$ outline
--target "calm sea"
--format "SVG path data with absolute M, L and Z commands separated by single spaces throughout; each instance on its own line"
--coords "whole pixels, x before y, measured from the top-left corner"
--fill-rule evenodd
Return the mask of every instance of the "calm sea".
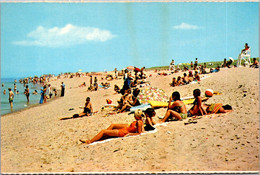
M 23 84 L 20 84 L 19 79 L 11 78 L 1 78 L 1 115 L 11 113 L 11 111 L 9 101 L 9 93 L 8 88 L 11 88 L 15 95 L 14 96 L 13 108 L 13 112 L 26 108 L 32 105 L 38 104 L 40 100 L 40 90 L 41 86 L 38 84 L 34 85 L 30 83 L 28 84 L 30 91 L 30 102 L 31 103 L 27 104 L 27 99 L 24 93 L 25 88 Z M 19 91 L 19 95 L 14 92 L 14 80 L 17 80 L 16 86 L 18 91 Z M 32 92 L 35 91 L 36 89 L 38 93 L 37 95 L 33 95 Z M 6 94 L 4 96 L 3 91 L 6 90 Z M 2 84 L 4 84 L 4 87 L 2 87 Z

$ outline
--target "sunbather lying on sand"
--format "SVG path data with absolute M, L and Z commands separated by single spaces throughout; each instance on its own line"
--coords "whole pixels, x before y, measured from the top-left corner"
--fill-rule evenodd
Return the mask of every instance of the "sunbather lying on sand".
M 166 122 L 169 118 L 173 118 L 179 120 L 181 120 L 187 118 L 187 110 L 185 105 L 180 99 L 180 95 L 178 91 L 174 91 L 176 92 L 173 92 L 171 97 L 170 97 L 167 111 L 163 119 L 160 120 L 161 124 L 162 122 Z M 174 102 L 172 105 L 171 103 L 173 99 L 174 101 Z
M 136 121 L 132 122 L 130 125 L 130 126 L 127 124 L 111 124 L 108 128 L 103 130 L 90 140 L 79 140 L 83 143 L 87 143 L 88 144 L 104 139 L 104 137 L 123 137 L 133 135 L 138 135 L 144 132 L 144 127 L 143 120 L 142 120 L 144 116 L 143 112 L 140 110 L 136 110 L 134 116 Z
M 233 108 L 229 105 L 227 105 L 223 106 L 223 105 L 219 103 L 209 104 L 211 105 L 206 104 L 203 104 L 200 95 L 201 95 L 201 91 L 198 89 L 196 89 L 193 91 L 193 95 L 195 99 L 194 103 L 193 101 L 194 106 L 188 111 L 188 115 L 190 116 L 203 115 L 219 113 L 225 113 L 232 109 Z

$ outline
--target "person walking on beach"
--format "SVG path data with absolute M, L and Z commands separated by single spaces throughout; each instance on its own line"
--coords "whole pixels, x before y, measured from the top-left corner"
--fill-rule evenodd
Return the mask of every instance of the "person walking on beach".
M 7 89 L 9 90 L 9 101 L 11 109 L 12 112 L 13 109 L 13 104 L 14 94 L 11 89 L 12 88 Z
M 195 70 L 197 68 L 198 64 L 198 58 L 195 58 L 194 69 Z
M 62 81 L 61 88 L 61 97 L 63 97 L 65 93 L 65 85 Z
M 29 92 L 29 88 L 27 84 L 26 87 L 24 94 L 25 94 L 27 99 L 27 103 L 29 103 L 29 97 L 30 93 Z

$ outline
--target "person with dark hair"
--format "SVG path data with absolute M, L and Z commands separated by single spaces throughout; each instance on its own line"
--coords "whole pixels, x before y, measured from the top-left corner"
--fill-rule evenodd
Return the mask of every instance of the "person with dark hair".
M 12 112 L 13 109 L 13 104 L 14 94 L 12 90 L 10 89 L 12 88 L 8 88 L 9 92 L 9 101 L 11 109 Z
M 145 113 L 146 118 L 145 121 L 145 128 L 144 126 L 145 131 L 148 131 L 156 129 L 152 126 L 156 124 L 153 119 L 153 118 L 156 114 L 156 113 L 153 108 L 147 108 L 144 113 Z
M 27 103 L 29 103 L 29 97 L 30 93 L 29 92 L 29 88 L 27 84 L 26 86 L 26 90 L 25 88 L 24 94 L 25 94 L 27 99 Z
M 249 50 L 250 46 L 249 48 L 248 43 L 245 43 L 245 47 L 244 45 L 245 48 L 241 50 L 241 54 L 248 50 Z
M 134 115 L 135 121 L 130 124 L 130 126 L 127 124 L 112 124 L 106 129 L 100 131 L 96 136 L 89 140 L 84 140 L 80 139 L 80 142 L 89 144 L 98 141 L 105 139 L 103 138 L 118 137 L 124 137 L 134 135 L 140 135 L 144 130 L 143 118 L 144 116 L 143 112 L 139 109 L 140 110 L 136 110 Z
M 253 64 L 249 66 L 251 67 L 254 68 L 259 68 L 259 64 L 257 60 L 255 59 L 257 58 L 253 58 Z
M 187 110 L 185 104 L 181 101 L 180 97 L 180 93 L 177 91 L 176 91 L 172 93 L 172 95 L 169 100 L 168 107 L 167 111 L 163 119 L 160 120 L 161 124 L 162 122 L 166 122 L 169 118 L 178 119 L 176 120 L 181 120 L 187 118 Z M 173 104 L 172 101 L 172 100 L 174 100 Z
M 131 107 L 141 105 L 141 104 L 137 97 L 139 95 L 140 91 L 140 89 L 139 88 L 135 88 L 133 91 L 133 93 L 131 96 L 131 91 L 129 88 L 128 92 L 129 91 L 128 93 L 130 93 L 129 95 L 125 97 L 125 99 L 123 103 L 123 105 L 119 112 L 121 112 L 129 110 Z
M 65 93 L 65 85 L 62 81 L 61 88 L 61 97 L 63 97 Z
M 194 103 L 193 101 L 193 106 L 188 112 L 188 116 L 198 115 L 202 115 L 207 114 L 206 110 L 204 108 L 203 110 L 202 103 L 202 99 L 200 95 L 201 95 L 201 93 L 200 89 L 196 89 L 193 91 L 193 95 L 195 99 Z
M 84 106 L 84 111 L 78 115 L 80 116 L 78 117 L 87 116 L 91 116 L 93 112 L 93 110 L 92 105 L 90 101 L 90 97 L 87 97 L 86 99 L 85 108 Z

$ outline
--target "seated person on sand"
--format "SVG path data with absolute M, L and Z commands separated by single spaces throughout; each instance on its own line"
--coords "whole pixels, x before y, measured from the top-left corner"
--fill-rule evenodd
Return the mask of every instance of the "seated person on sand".
M 174 87 L 177 86 L 177 81 L 175 77 L 173 77 L 172 82 L 171 84 L 170 82 L 170 86 Z
M 84 143 L 90 144 L 91 143 L 102 140 L 105 138 L 114 137 L 124 137 L 134 135 L 140 135 L 143 131 L 144 133 L 144 128 L 143 119 L 144 115 L 142 111 L 140 110 L 136 110 L 134 114 L 135 121 L 130 124 L 130 126 L 127 124 L 111 124 L 108 128 L 103 130 L 90 140 L 82 140 L 80 139 L 81 142 Z
M 90 101 L 90 97 L 87 97 L 86 99 L 85 108 L 84 106 L 84 111 L 78 115 L 78 117 L 87 116 L 91 116 L 93 114 L 93 110 L 92 105 Z
M 183 80 L 184 85 L 185 84 L 189 84 L 189 79 L 186 73 L 182 74 L 184 75 Z
M 118 93 L 120 93 L 120 89 L 118 85 L 115 84 L 114 87 L 114 91 Z
M 202 99 L 200 95 L 201 95 L 201 91 L 199 89 L 195 89 L 193 92 L 193 97 L 194 95 L 195 101 L 193 102 L 193 106 L 188 112 L 188 116 L 201 115 L 207 114 L 206 110 L 202 107 Z
M 109 88 L 110 87 L 110 83 L 104 82 L 106 83 L 101 82 L 101 84 L 103 87 L 104 88 Z
M 78 86 L 80 87 L 85 87 L 86 85 L 84 81 L 81 85 Z
M 194 80 L 200 81 L 200 77 L 197 71 L 195 71 L 195 73 L 194 78 L 195 76 Z
M 177 86 L 184 85 L 184 84 L 182 80 L 181 76 L 178 76 L 177 81 Z
M 137 97 L 139 95 L 140 91 L 141 90 L 137 88 L 133 90 L 133 95 L 128 95 L 124 104 L 123 105 L 123 106 L 119 112 L 123 112 L 128 110 L 132 107 L 141 105 L 141 104 Z
M 118 110 L 119 113 L 124 105 L 125 107 L 125 105 L 129 102 L 127 101 L 132 99 L 131 89 L 126 89 L 123 91 L 125 91 L 123 95 L 121 96 L 120 100 L 116 101 L 118 102 L 118 107 L 117 105 L 116 110 Z M 123 90 L 122 88 L 121 91 Z
M 194 78 L 192 71 L 190 70 L 188 75 L 189 81 L 190 82 L 191 82 L 195 79 Z
M 167 111 L 163 119 L 160 120 L 160 123 L 165 122 L 170 118 L 177 119 L 177 120 L 181 120 L 187 118 L 187 110 L 185 105 L 180 99 L 180 95 L 178 91 L 176 91 L 172 93 L 172 95 L 169 100 L 168 107 Z M 174 101 L 171 105 L 172 100 L 174 100 Z
M 253 64 L 249 66 L 251 67 L 254 68 L 259 68 L 259 62 L 255 59 L 257 58 L 253 58 Z
M 109 81 L 113 80 L 113 76 L 109 74 L 106 76 L 106 80 Z
M 153 119 L 153 118 L 156 114 L 156 113 L 153 108 L 147 108 L 144 113 L 145 113 L 146 118 L 145 121 L 145 128 L 144 126 L 145 131 L 155 130 L 154 129 L 156 128 L 152 127 L 156 124 Z
M 33 93 L 33 95 L 37 95 L 37 91 L 36 89 Z
M 222 104 L 218 103 L 214 103 L 209 105 L 207 104 L 203 104 L 200 96 L 201 92 L 199 89 L 195 89 L 193 92 L 193 97 L 194 95 L 195 101 L 193 103 L 194 106 L 188 111 L 188 114 L 189 116 L 204 115 L 210 114 L 223 113 L 229 112 L 233 108 L 229 105 L 227 105 L 223 106 Z

